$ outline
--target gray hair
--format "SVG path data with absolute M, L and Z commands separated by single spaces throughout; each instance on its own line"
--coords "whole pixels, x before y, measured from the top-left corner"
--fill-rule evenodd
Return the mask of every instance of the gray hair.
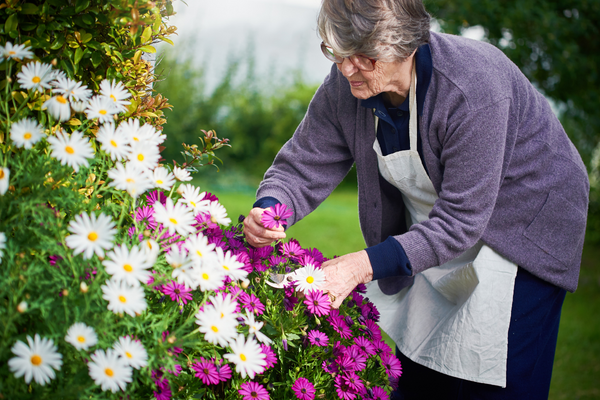
M 415 49 L 429 41 L 430 16 L 426 11 L 421 0 L 324 0 L 318 17 L 318 25 L 319 35 L 326 44 L 332 47 L 334 53 L 342 57 L 348 57 L 355 54 L 359 54 L 387 61 L 403 61 L 412 54 Z

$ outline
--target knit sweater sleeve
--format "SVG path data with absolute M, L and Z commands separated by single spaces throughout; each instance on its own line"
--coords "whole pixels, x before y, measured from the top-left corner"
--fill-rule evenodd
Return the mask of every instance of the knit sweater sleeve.
M 318 207 L 342 180 L 349 171 L 354 161 L 341 125 L 338 119 L 339 103 L 332 94 L 336 92 L 339 85 L 339 79 L 334 67 L 332 71 L 316 92 L 301 123 L 289 141 L 281 148 L 272 165 L 266 172 L 257 192 L 257 198 L 272 197 L 289 207 L 295 213 L 287 221 L 291 226 Z

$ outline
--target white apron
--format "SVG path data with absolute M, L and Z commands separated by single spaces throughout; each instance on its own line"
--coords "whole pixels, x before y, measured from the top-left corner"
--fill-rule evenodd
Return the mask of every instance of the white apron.
M 480 241 L 455 259 L 441 266 L 430 268 L 416 275 L 413 285 L 390 297 L 381 291 L 376 281 L 368 285 L 367 296 L 377 307 L 381 315 L 379 325 L 394 341 L 402 353 L 414 362 L 447 375 L 471 381 L 505 387 L 508 335 L 517 265 L 507 260 Z M 410 118 L 409 122 L 410 150 L 402 151 L 383 156 L 377 138 L 373 146 L 377 154 L 380 174 L 389 182 L 401 191 L 412 225 L 426 220 L 438 196 L 422 164 L 417 148 L 416 72 L 413 64 L 409 101 Z

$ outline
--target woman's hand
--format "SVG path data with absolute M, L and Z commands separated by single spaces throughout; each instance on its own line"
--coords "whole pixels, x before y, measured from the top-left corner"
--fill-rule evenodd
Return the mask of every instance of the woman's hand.
M 368 256 L 366 250 L 348 254 L 328 261 L 323 263 L 322 267 L 325 274 L 325 284 L 320 288 L 325 292 L 329 292 L 333 308 L 338 308 L 346 298 L 358 284 L 370 282 L 373 276 L 373 270 Z
M 272 229 L 265 228 L 261 221 L 262 215 L 266 209 L 260 208 L 253 208 L 244 220 L 244 234 L 248 243 L 254 247 L 259 248 L 264 247 L 279 239 L 283 239 L 286 237 L 283 226 L 279 226 L 278 228 Z

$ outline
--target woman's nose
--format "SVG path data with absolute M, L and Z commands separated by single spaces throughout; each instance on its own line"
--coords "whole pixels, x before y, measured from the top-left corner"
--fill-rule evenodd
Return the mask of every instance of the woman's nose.
M 340 70 L 345 77 L 349 77 L 355 74 L 358 70 L 358 68 L 351 62 L 349 58 L 344 58 L 342 62 L 342 63 L 337 64 L 338 69 Z

